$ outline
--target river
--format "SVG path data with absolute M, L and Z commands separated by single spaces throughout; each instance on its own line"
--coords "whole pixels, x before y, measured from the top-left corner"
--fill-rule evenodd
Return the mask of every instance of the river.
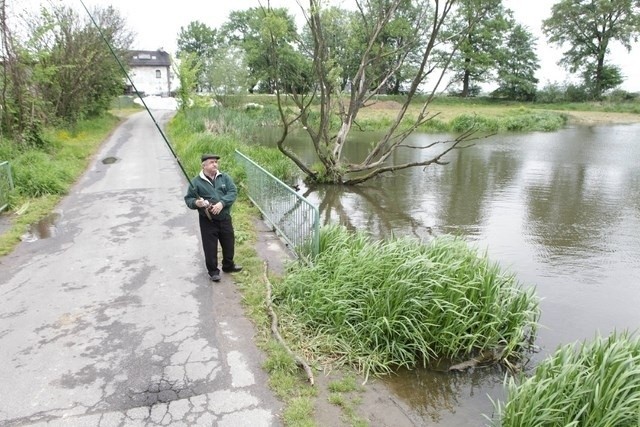
M 408 235 L 424 238 L 447 233 L 462 236 L 516 276 L 524 286 L 533 286 L 541 300 L 541 325 L 536 343 L 540 350 L 533 358 L 531 366 L 554 351 L 558 346 L 625 329 L 635 331 L 640 325 L 640 132 L 640 124 L 603 126 L 577 126 L 549 133 L 501 134 L 477 141 L 474 146 L 450 153 L 447 157 L 448 165 L 412 169 L 385 175 L 353 188 L 326 186 L 302 190 L 309 199 L 320 206 L 322 222 L 340 222 L 352 228 L 369 230 L 376 237 Z M 487 423 L 482 414 L 491 415 L 493 407 L 489 398 L 504 398 L 504 372 L 496 367 L 458 374 L 447 374 L 430 371 L 403 372 L 386 380 L 390 387 L 414 412 L 413 417 L 417 425 L 480 426 Z M 344 152 L 348 159 L 360 159 L 373 134 L 353 134 L 359 140 Z M 304 134 L 288 138 L 287 144 L 309 161 L 314 161 Z M 433 141 L 447 139 L 449 135 L 413 134 L 407 144 L 424 147 Z M 403 149 L 392 158 L 397 163 L 419 159 L 429 154 L 423 150 Z

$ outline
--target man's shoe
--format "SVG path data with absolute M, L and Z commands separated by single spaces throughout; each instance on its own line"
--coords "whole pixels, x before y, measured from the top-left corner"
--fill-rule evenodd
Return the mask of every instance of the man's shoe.
M 227 273 L 233 273 L 242 271 L 242 266 L 236 265 L 232 266 L 234 267 L 228 268 L 223 268 L 223 271 Z
M 219 272 L 215 272 L 211 274 L 210 275 L 210 280 L 214 282 L 219 282 L 221 279 L 220 273 Z

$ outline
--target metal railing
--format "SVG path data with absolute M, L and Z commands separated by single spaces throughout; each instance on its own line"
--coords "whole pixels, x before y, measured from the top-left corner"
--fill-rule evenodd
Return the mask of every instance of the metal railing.
M 270 223 L 296 256 L 300 256 L 300 250 L 308 248 L 314 256 L 319 252 L 319 228 L 320 218 L 318 208 L 302 196 L 297 193 L 288 185 L 277 178 L 243 154 L 236 150 L 236 158 L 243 167 L 247 178 L 247 193 L 249 198 L 260 211 L 268 223 Z
M 4 210 L 8 206 L 9 198 L 9 193 L 13 190 L 14 186 L 11 171 L 10 164 L 6 161 L 0 163 L 0 212 Z

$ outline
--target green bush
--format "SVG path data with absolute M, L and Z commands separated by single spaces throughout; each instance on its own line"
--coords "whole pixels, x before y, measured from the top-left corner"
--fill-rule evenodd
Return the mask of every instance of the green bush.
M 548 131 L 557 130 L 565 124 L 566 118 L 560 114 L 541 111 L 524 111 L 522 114 L 510 115 L 503 120 L 502 125 L 507 131 L 520 132 L 530 131 L 534 129 Z
M 565 86 L 558 83 L 549 83 L 540 89 L 536 92 L 536 102 L 539 103 L 549 103 L 549 104 L 565 102 L 567 101 L 566 94 L 566 90 Z
M 477 129 L 486 132 L 494 132 L 498 131 L 500 127 L 499 120 L 497 119 L 472 114 L 463 114 L 456 117 L 450 122 L 451 129 L 455 132 L 463 132 L 472 129 Z

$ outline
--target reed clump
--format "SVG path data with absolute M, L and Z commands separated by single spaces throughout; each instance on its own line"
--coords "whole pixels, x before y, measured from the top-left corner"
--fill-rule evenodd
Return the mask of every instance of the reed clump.
M 627 332 L 611 334 L 608 338 L 598 337 L 593 341 L 583 343 L 576 349 L 575 345 L 568 345 L 561 347 L 551 356 L 538 365 L 533 375 L 526 379 L 509 378 L 507 386 L 507 404 L 495 403 L 498 421 L 493 424 L 505 427 L 550 426 L 598 426 L 637 427 L 640 423 L 640 337 L 634 337 Z
M 454 360 L 470 358 L 481 352 L 496 350 L 500 361 L 512 360 L 531 343 L 535 335 L 539 313 L 538 301 L 532 289 L 524 290 L 512 274 L 506 272 L 459 238 L 441 237 L 427 243 L 409 237 L 375 242 L 367 233 L 347 231 L 344 227 L 332 225 L 321 229 L 320 251 L 311 265 L 294 264 L 284 279 L 274 287 L 274 302 L 284 319 L 293 319 L 286 326 L 291 334 L 305 339 L 303 344 L 311 354 L 327 354 L 334 362 L 353 365 L 366 375 L 387 373 L 398 367 L 413 368 L 443 358 Z

